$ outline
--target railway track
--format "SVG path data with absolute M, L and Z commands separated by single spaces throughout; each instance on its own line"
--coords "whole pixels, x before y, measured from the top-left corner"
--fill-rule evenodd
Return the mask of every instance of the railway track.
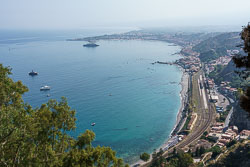
M 201 113 L 201 117 L 194 128 L 194 130 L 182 141 L 178 143 L 175 147 L 171 148 L 163 154 L 166 155 L 170 152 L 173 151 L 174 148 L 179 149 L 181 149 L 187 146 L 188 146 L 201 137 L 201 136 L 208 128 L 212 122 L 213 120 L 213 110 L 212 105 L 208 102 L 207 102 L 208 106 L 208 110 L 206 110 L 204 106 L 204 101 L 203 103 L 202 98 L 200 98 L 199 101 L 198 106 L 196 107 L 200 108 Z M 207 101 L 208 99 L 209 99 L 206 91 L 205 90 L 206 96 Z M 195 128 L 196 126 L 196 130 Z
M 201 100 L 203 98 L 200 98 L 200 105 L 201 104 L 203 104 L 202 106 L 198 106 L 202 108 L 201 109 L 202 114 L 201 115 L 201 119 L 199 121 L 197 126 L 198 128 L 196 129 L 181 142 L 175 147 L 179 148 L 183 148 L 189 145 L 201 136 L 207 129 L 210 125 L 212 121 L 213 117 L 213 112 L 211 104 L 208 103 L 208 111 L 205 109 L 204 104 L 204 101 Z M 208 97 L 206 92 L 206 98 L 208 101 Z
M 178 148 L 182 148 L 189 145 L 201 136 L 207 129 L 210 125 L 210 124 L 212 121 L 213 115 L 211 111 L 211 107 L 209 104 L 209 109 L 207 113 L 208 113 L 207 116 L 208 114 L 208 119 L 205 119 L 205 124 L 202 123 L 204 119 L 205 115 L 204 115 L 202 120 L 200 122 L 198 126 L 199 126 L 201 127 L 191 134 L 189 135 L 191 136 L 187 136 L 187 138 L 182 141 L 184 142 L 179 142 L 181 143 L 176 146 Z

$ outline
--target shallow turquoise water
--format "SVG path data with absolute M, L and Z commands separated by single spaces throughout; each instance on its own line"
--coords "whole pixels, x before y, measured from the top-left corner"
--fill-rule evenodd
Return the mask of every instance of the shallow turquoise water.
M 182 73 L 176 66 L 162 65 L 158 64 L 152 65 L 151 63 L 157 61 L 174 61 L 180 57 L 171 54 L 180 51 L 179 46 L 168 46 L 168 43 L 153 41 L 98 41 L 99 47 L 95 48 L 87 48 L 81 47 L 85 42 L 72 42 L 60 40 L 54 40 L 52 41 L 30 41 L 22 43 L 9 43 L 0 45 L 0 62 L 6 66 L 9 65 L 13 68 L 13 76 L 14 80 L 22 80 L 24 84 L 29 87 L 29 92 L 24 95 L 24 99 L 35 107 L 39 106 L 50 98 L 58 99 L 62 96 L 66 96 L 72 108 L 77 110 L 77 127 L 76 131 L 69 134 L 76 136 L 87 129 L 92 129 L 96 134 L 96 139 L 93 145 L 101 145 L 110 146 L 122 157 L 128 162 L 138 159 L 140 153 L 145 152 L 151 152 L 162 144 L 169 135 L 175 123 L 178 110 L 180 106 L 180 99 L 179 94 L 181 87 L 178 83 L 180 82 Z M 40 92 L 39 87 L 46 84 L 50 85 L 52 88 L 49 93 L 52 96 L 46 97 L 48 93 Z M 39 75 L 35 77 L 28 76 L 28 72 L 33 69 L 39 72 Z M 91 122 L 95 122 L 97 126 L 90 126 Z

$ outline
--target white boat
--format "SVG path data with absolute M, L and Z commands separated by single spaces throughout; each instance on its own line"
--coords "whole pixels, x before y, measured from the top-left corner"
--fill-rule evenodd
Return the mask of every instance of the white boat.
M 46 86 L 42 86 L 40 89 L 40 91 L 43 91 L 50 90 L 50 86 L 44 85 Z
M 91 123 L 91 126 L 95 126 L 96 123 Z

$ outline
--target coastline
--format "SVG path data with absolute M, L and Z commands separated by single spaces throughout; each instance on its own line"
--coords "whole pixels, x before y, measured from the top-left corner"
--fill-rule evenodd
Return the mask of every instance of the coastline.
M 189 84 L 189 78 L 190 76 L 187 71 L 186 73 L 184 70 L 181 66 L 178 66 L 179 68 L 182 72 L 181 82 L 179 83 L 181 86 L 181 90 L 179 95 L 180 95 L 181 104 L 176 117 L 176 122 L 168 138 L 161 144 L 159 148 L 156 149 L 156 152 L 160 150 L 162 147 L 163 151 L 169 144 L 175 140 L 174 138 L 177 133 L 181 130 L 185 123 L 186 117 L 187 116 L 183 115 L 184 113 L 183 111 L 185 107 L 185 103 L 187 102 L 188 98 L 188 93 L 187 95 Z M 143 160 L 139 160 L 136 162 L 131 164 L 131 166 L 136 166 L 138 163 L 140 166 L 146 164 L 152 160 L 152 154 L 154 153 L 150 153 L 150 160 L 147 162 L 141 161 Z
M 182 88 L 180 92 L 181 105 L 177 114 L 176 123 L 172 131 L 171 132 L 170 136 L 172 137 L 173 136 L 181 130 L 184 125 L 185 121 L 182 120 L 185 119 L 187 118 L 181 114 L 184 114 L 183 111 L 185 108 L 185 103 L 189 102 L 188 101 L 188 93 L 187 95 L 189 84 L 189 77 L 190 77 L 187 71 L 186 73 L 183 68 L 180 66 L 179 66 L 182 72 L 182 76 L 180 84 L 181 84 Z
M 162 147 L 163 151 L 165 147 L 166 148 L 168 144 L 172 142 L 175 139 L 173 139 L 177 133 L 181 130 L 185 123 L 186 117 L 183 112 L 183 111 L 185 107 L 185 103 L 187 102 L 188 98 L 187 91 L 188 93 L 189 78 L 189 74 L 186 72 L 184 70 L 181 66 L 178 66 L 182 72 L 181 82 L 179 83 L 181 86 L 182 87 L 180 93 L 180 98 L 181 104 L 176 117 L 176 122 L 170 134 L 168 139 L 166 139 L 166 141 L 156 150 L 159 151 Z
M 163 142 L 155 151 L 157 152 L 162 148 L 163 150 L 167 150 L 167 146 L 171 144 L 175 145 L 178 143 L 175 143 L 178 139 L 176 135 L 182 128 L 184 125 L 187 117 L 185 112 L 185 108 L 188 101 L 189 78 L 190 76 L 188 72 L 185 72 L 185 69 L 177 64 L 175 64 L 177 68 L 178 67 L 182 74 L 181 79 L 179 85 L 181 85 L 181 89 L 179 93 L 180 99 L 180 106 L 177 112 L 175 123 L 169 135 Z M 156 39 L 152 39 L 132 38 L 134 39 L 128 38 L 116 38 L 118 37 L 110 38 L 105 38 L 109 36 L 99 36 L 95 37 L 91 37 L 80 39 L 72 39 L 68 41 L 78 41 L 78 40 L 82 41 L 86 41 L 93 38 L 96 40 L 135 40 L 156 41 L 165 42 L 171 45 L 172 46 L 179 46 L 181 47 L 180 52 L 174 53 L 171 55 L 179 54 L 182 56 L 181 52 L 184 46 L 179 43 L 176 41 L 171 41 Z M 151 153 L 150 154 L 150 159 L 147 163 L 141 160 L 140 159 L 135 162 L 131 162 L 130 166 L 144 165 L 151 161 L 153 152 Z M 164 64 L 169 64 L 167 63 L 161 63 Z

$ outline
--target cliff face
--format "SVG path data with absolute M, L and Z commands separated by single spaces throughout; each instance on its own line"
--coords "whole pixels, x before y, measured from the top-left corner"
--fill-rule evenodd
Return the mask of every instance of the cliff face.
M 238 127 L 239 128 L 239 132 L 244 129 L 246 129 L 250 130 L 250 117 L 248 113 L 239 107 L 239 105 L 236 106 L 231 118 L 230 125 L 234 125 Z

